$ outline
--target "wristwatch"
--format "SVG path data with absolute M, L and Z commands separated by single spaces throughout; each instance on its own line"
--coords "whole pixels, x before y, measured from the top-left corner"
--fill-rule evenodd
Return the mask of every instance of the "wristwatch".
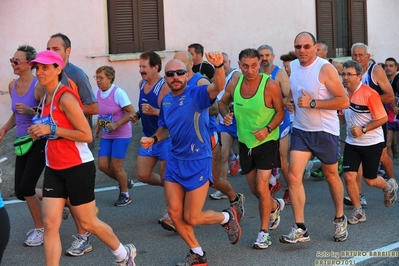
M 315 108 L 316 104 L 316 101 L 313 99 L 310 103 L 310 107 L 313 108 Z
M 266 127 L 268 131 L 268 133 L 270 133 L 274 130 L 269 126 L 266 126 Z
M 56 135 L 56 132 L 58 128 L 56 124 L 51 124 L 50 126 L 51 134 L 52 136 Z
M 367 130 L 365 126 L 362 126 L 362 130 L 363 134 L 366 134 L 367 132 Z

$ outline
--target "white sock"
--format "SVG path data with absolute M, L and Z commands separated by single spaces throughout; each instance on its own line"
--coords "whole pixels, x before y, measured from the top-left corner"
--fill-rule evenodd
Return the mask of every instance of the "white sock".
M 269 178 L 269 183 L 270 185 L 275 186 L 276 185 L 276 181 L 277 179 L 273 176 L 271 176 L 270 180 Z
M 388 189 L 383 191 L 387 192 L 391 191 L 392 187 L 392 185 L 390 183 L 386 182 L 388 185 Z
M 128 199 L 129 196 L 129 192 L 121 192 L 121 194 L 125 195 Z
M 225 217 L 222 223 L 221 222 L 222 225 L 227 223 L 228 222 L 230 218 L 230 214 L 226 212 L 222 212 L 222 213 Z
M 116 261 L 120 261 L 124 260 L 127 256 L 127 251 L 124 246 L 123 246 L 121 242 L 119 246 L 115 251 L 112 251 L 113 255 L 116 257 Z
M 237 159 L 236 158 L 236 154 L 234 154 L 230 157 L 230 161 Z
M 201 256 L 205 255 L 204 254 L 204 253 L 201 247 L 197 247 L 195 248 L 191 248 L 192 251 L 197 254 Z

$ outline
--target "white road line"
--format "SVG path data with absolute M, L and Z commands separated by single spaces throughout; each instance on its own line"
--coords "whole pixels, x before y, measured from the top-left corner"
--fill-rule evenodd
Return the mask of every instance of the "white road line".
M 95 189 L 95 193 L 100 192 L 115 190 L 119 189 L 119 187 L 117 186 L 109 186 L 111 187 L 107 187 L 99 188 Z M 25 201 L 17 200 L 7 200 L 3 202 L 5 203 L 3 204 L 8 205 L 10 204 L 21 203 Z M 134 185 L 134 187 L 147 186 L 148 184 L 140 182 L 135 182 Z
M 370 254 L 370 252 L 377 252 L 386 251 L 384 252 L 395 250 L 393 249 L 399 248 L 399 242 L 398 242 L 391 244 L 374 250 L 367 253 L 368 254 Z M 352 258 L 348 259 L 349 260 L 354 260 L 356 264 L 372 258 L 382 258 L 380 257 L 375 257 L 367 255 L 368 256 L 356 256 Z

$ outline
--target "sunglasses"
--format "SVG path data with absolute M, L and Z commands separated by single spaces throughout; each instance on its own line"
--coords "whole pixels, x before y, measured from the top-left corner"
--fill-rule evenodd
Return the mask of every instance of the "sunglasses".
M 186 74 L 187 72 L 186 70 L 180 69 L 178 70 L 174 70 L 166 71 L 165 74 L 166 77 L 174 77 L 175 72 L 178 76 L 182 76 Z
M 19 64 L 27 62 L 28 61 L 17 61 L 11 58 L 10 60 L 9 58 L 10 63 L 11 63 L 15 65 L 19 65 Z
M 294 48 L 298 50 L 301 50 L 299 49 L 304 48 L 306 50 L 310 49 L 313 45 L 307 44 L 303 45 L 295 45 Z
M 358 76 L 360 74 L 346 73 L 342 73 L 341 75 L 343 78 L 347 76 L 350 77 L 354 76 Z

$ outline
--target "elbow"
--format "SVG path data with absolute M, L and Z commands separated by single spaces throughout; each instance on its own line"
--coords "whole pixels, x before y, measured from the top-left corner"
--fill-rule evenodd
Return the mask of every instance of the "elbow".
M 85 133 L 82 139 L 82 143 L 83 142 L 91 143 L 93 140 L 93 134 L 90 130 L 88 133 Z

